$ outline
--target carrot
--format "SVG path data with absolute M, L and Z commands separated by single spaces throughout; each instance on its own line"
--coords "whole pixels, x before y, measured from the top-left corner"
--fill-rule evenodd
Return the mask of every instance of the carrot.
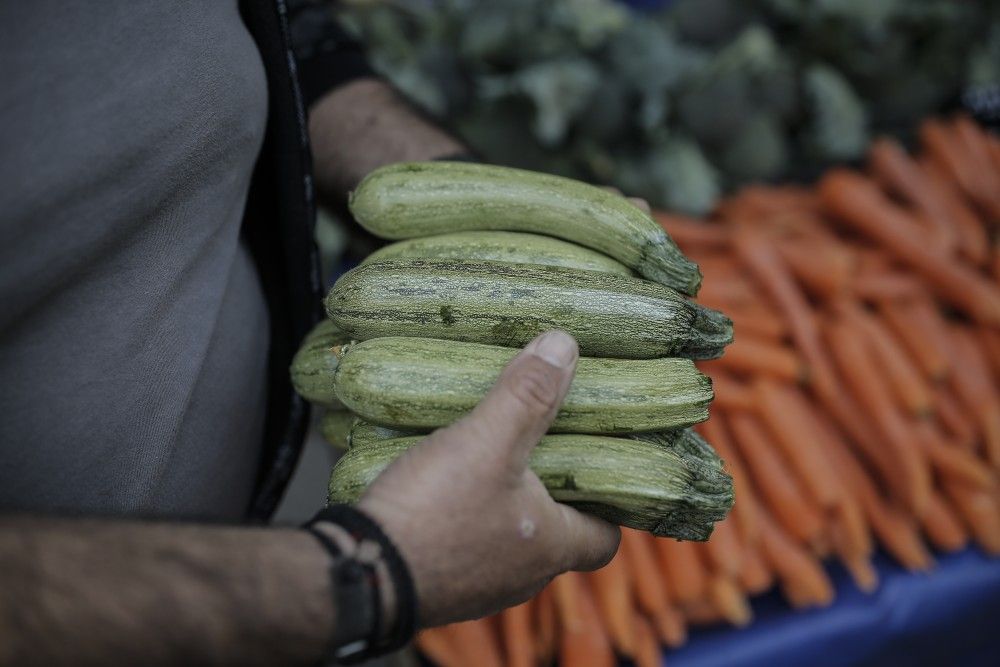
M 676 608 L 671 606 L 656 615 L 653 619 L 659 637 L 663 643 L 672 648 L 676 648 L 685 644 L 687 640 L 687 626 L 685 616 Z
M 815 385 L 819 392 L 837 394 L 833 369 L 824 352 L 819 333 L 808 302 L 799 289 L 780 256 L 765 237 L 741 228 L 733 237 L 737 254 L 763 288 L 771 297 L 788 323 L 791 337 L 808 364 L 811 384 Z
M 550 663 L 556 652 L 558 630 L 557 613 L 554 588 L 550 583 L 536 597 L 534 606 L 535 648 L 536 662 L 544 664 Z
M 832 602 L 834 595 L 833 587 L 828 577 L 814 556 L 791 539 L 770 516 L 764 514 L 761 523 L 761 543 L 762 553 L 772 569 L 777 573 L 787 597 L 794 607 L 801 608 L 815 605 L 826 606 Z
M 1000 508 L 995 490 L 988 491 L 969 487 L 946 479 L 943 485 L 943 489 L 971 535 L 979 546 L 990 555 L 1000 555 Z
M 918 515 L 925 505 L 931 486 L 930 472 L 919 448 L 914 446 L 912 433 L 906 421 L 896 408 L 879 374 L 873 370 L 876 364 L 870 349 L 857 331 L 839 318 L 828 324 L 826 330 L 831 349 L 840 369 L 862 408 L 872 419 L 886 446 L 890 448 L 897 464 L 896 473 L 904 482 L 906 491 L 904 500 L 908 508 Z
M 976 213 L 966 202 L 950 178 L 936 161 L 928 157 L 920 160 L 920 167 L 928 179 L 932 187 L 945 204 L 949 213 L 949 218 L 958 236 L 958 248 L 962 256 L 978 266 L 985 265 L 989 258 L 989 244 L 985 228 Z
M 705 247 L 715 249 L 725 249 L 729 243 L 727 230 L 723 226 L 657 210 L 652 216 L 676 243 L 686 252 L 693 246 Z
M 802 285 L 818 297 L 824 299 L 835 298 L 847 292 L 857 269 L 857 262 L 854 255 L 843 250 L 836 241 L 805 239 L 785 240 L 775 245 L 778 251 L 792 272 Z
M 964 406 L 946 388 L 938 387 L 935 393 L 935 414 L 947 432 L 959 445 L 968 450 L 974 449 L 977 433 L 973 419 L 966 414 Z
M 1000 179 L 995 174 L 988 145 L 989 140 L 971 118 L 964 114 L 959 114 L 954 117 L 950 130 L 963 163 L 968 165 L 967 169 L 975 178 L 976 191 L 969 195 L 991 219 L 995 223 L 1000 221 Z
M 835 550 L 843 558 L 848 558 L 854 556 L 870 556 L 874 549 L 869 527 L 865 519 L 863 511 L 859 502 L 854 496 L 846 495 L 833 511 L 831 518 L 831 532 Z M 835 474 L 834 469 L 831 463 L 831 474 Z
M 753 615 L 746 597 L 733 580 L 727 576 L 719 574 L 712 577 L 709 582 L 708 589 L 709 597 L 720 613 L 729 623 L 737 627 L 744 627 L 751 622 Z
M 534 633 L 531 623 L 531 605 L 530 601 L 503 610 L 500 614 L 500 624 L 506 661 L 503 663 L 509 667 L 532 667 L 535 663 L 535 650 Z
M 978 488 L 990 488 L 994 482 L 992 471 L 972 454 L 967 451 L 947 444 L 941 432 L 930 422 L 916 422 L 913 429 L 917 436 L 917 441 L 923 449 L 936 472 L 943 477 Z
M 904 211 L 886 199 L 870 181 L 855 173 L 842 169 L 833 169 L 825 175 L 819 185 L 820 196 L 825 208 L 839 220 L 879 241 L 884 247 L 927 279 L 928 285 L 944 298 L 982 324 L 1000 326 L 1000 290 L 978 273 L 960 264 L 952 262 L 927 247 L 926 243 L 912 233 L 912 222 Z
M 733 434 L 735 442 L 766 505 L 784 528 L 798 539 L 806 543 L 813 543 L 818 539 L 823 529 L 823 521 L 818 509 L 808 500 L 795 477 L 773 447 L 767 434 L 760 422 L 754 415 L 741 413 L 728 414 L 728 422 Z
M 440 667 L 464 667 L 463 656 L 459 654 L 450 637 L 447 626 L 426 629 L 418 633 L 415 638 L 415 642 L 418 649 L 431 663 Z
M 706 367 L 706 362 L 699 362 L 698 368 L 712 378 L 715 397 L 714 404 L 719 407 L 735 410 L 754 410 L 754 404 L 752 393 L 745 383 L 735 380 L 723 369 L 717 366 L 711 367 Z
M 948 352 L 950 345 L 947 329 L 935 308 L 926 301 L 909 301 L 905 303 L 881 303 L 879 310 L 888 327 L 892 330 L 922 368 L 929 379 L 936 381 L 947 377 L 951 364 Z
M 555 578 L 552 583 L 560 622 L 561 631 L 559 658 L 559 664 L 569 667 L 589 667 L 593 666 L 612 667 L 615 663 L 614 654 L 590 593 L 585 586 L 581 574 L 576 572 L 567 572 Z M 480 664 L 474 662 L 468 664 Z
M 739 575 L 740 584 L 748 594 L 755 595 L 768 590 L 774 583 L 773 571 L 768 567 L 757 548 L 752 547 L 746 549 L 742 560 L 743 566 Z
M 926 290 L 920 280 L 910 274 L 886 269 L 876 269 L 859 272 L 854 280 L 851 291 L 857 298 L 870 302 L 908 300 L 923 294 Z
M 842 312 L 851 324 L 862 331 L 878 364 L 899 404 L 909 413 L 916 416 L 927 416 L 933 411 L 933 398 L 931 390 L 920 371 L 900 344 L 895 335 L 862 309 L 853 304 L 843 308 Z
M 979 344 L 985 356 L 989 361 L 993 372 L 994 382 L 1000 384 L 1000 331 L 995 329 L 977 328 L 975 332 L 978 337 Z
M 759 378 L 753 385 L 759 416 L 769 429 L 773 442 L 779 446 L 785 459 L 795 472 L 798 479 L 809 493 L 811 498 L 823 508 L 835 507 L 843 498 L 843 490 L 838 479 L 830 474 L 830 464 L 823 452 L 822 434 L 815 429 L 813 410 L 805 396 L 797 388 L 781 384 L 765 378 Z
M 698 425 L 695 429 L 710 442 L 724 462 L 724 469 L 733 477 L 734 495 L 740 499 L 730 512 L 739 527 L 741 540 L 744 544 L 754 544 L 758 537 L 757 514 L 762 511 L 752 487 L 744 464 L 736 452 L 722 415 L 717 415 Z
M 488 619 L 475 620 L 456 623 L 446 626 L 450 640 L 457 650 L 462 659 L 460 665 L 482 665 L 486 667 L 502 667 L 503 663 L 497 636 Z
M 884 547 L 901 563 L 910 570 L 925 571 L 931 568 L 932 559 L 920 540 L 912 521 L 906 514 L 884 502 L 874 484 L 858 461 L 853 456 L 844 442 L 838 438 L 830 438 L 833 445 L 829 451 L 835 468 L 840 476 L 850 485 L 862 507 L 874 533 Z
M 930 156 L 939 163 L 953 180 L 970 199 L 980 205 L 988 208 L 992 198 L 988 183 L 984 181 L 980 166 L 968 154 L 962 137 L 941 121 L 929 119 L 920 124 L 919 134 L 923 146 Z
M 737 337 L 745 334 L 768 340 L 779 340 L 785 338 L 788 334 L 788 329 L 783 320 L 773 311 L 760 307 L 729 308 L 724 310 L 733 322 L 734 331 L 738 332 Z
M 883 186 L 915 207 L 921 214 L 921 219 L 927 222 L 929 235 L 934 246 L 943 253 L 950 254 L 957 248 L 958 237 L 950 218 L 948 208 L 917 163 L 911 158 L 897 141 L 890 138 L 884 137 L 874 141 L 869 151 L 869 164 L 877 179 Z
M 955 326 L 952 335 L 952 349 L 956 371 L 951 377 L 953 389 L 976 419 L 983 437 L 985 453 L 988 460 L 994 467 L 1000 469 L 1000 396 L 989 374 L 987 361 L 974 336 L 967 328 Z
M 634 664 L 638 667 L 659 667 L 662 663 L 662 656 L 657 639 L 648 621 L 640 615 L 635 614 L 635 633 L 637 637 L 636 648 L 634 655 Z
M 806 379 L 806 366 L 794 351 L 783 345 L 768 341 L 749 337 L 738 337 L 726 349 L 722 357 L 712 361 L 702 362 L 701 366 L 710 374 L 712 368 L 722 368 L 734 373 L 747 374 L 764 374 L 790 382 L 800 382 Z
M 650 534 L 627 528 L 622 528 L 622 545 L 621 545 L 631 577 L 632 594 L 641 609 L 652 617 L 671 604 L 667 595 L 668 586 L 667 581 L 658 565 L 654 544 L 656 540 Z
M 920 520 L 922 529 L 934 546 L 941 551 L 950 552 L 961 550 L 968 544 L 969 537 L 958 516 L 939 491 L 935 490 L 932 494 L 930 504 Z
M 655 539 L 656 547 L 661 569 L 667 581 L 672 597 L 681 605 L 700 599 L 704 596 L 707 586 L 707 574 L 692 543 L 673 540 L 666 538 Z
M 704 545 L 704 552 L 712 568 L 719 572 L 732 577 L 737 576 L 742 567 L 742 545 L 738 533 L 735 518 L 729 517 L 715 524 L 715 528 L 710 538 Z
M 717 607 L 709 599 L 705 598 L 686 603 L 682 609 L 685 619 L 692 624 L 704 625 L 715 624 L 725 620 Z
M 633 623 L 633 602 L 632 583 L 625 553 L 624 544 L 615 556 L 606 566 L 587 575 L 592 587 L 595 599 L 613 644 L 618 652 L 629 657 L 634 655 L 636 648 L 636 638 Z

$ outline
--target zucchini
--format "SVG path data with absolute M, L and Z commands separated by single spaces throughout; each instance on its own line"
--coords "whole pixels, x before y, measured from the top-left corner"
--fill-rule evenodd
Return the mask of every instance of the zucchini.
M 336 396 L 352 411 L 373 424 L 399 429 L 428 430 L 450 424 L 477 405 L 498 378 L 505 365 L 518 353 L 516 349 L 433 339 L 386 337 L 343 346 L 338 351 L 340 358 L 334 379 Z M 628 433 L 664 430 L 688 426 L 706 419 L 713 394 L 710 378 L 700 373 L 690 360 L 675 358 L 628 360 L 583 357 L 579 359 L 572 384 L 551 428 L 552 432 L 595 433 Z
M 702 279 L 697 265 L 683 255 L 671 238 L 650 216 L 620 195 L 572 179 L 499 166 L 451 162 L 418 162 L 387 165 L 368 174 L 350 196 L 349 207 L 357 222 L 377 236 L 395 240 L 458 231 L 482 230 L 531 232 L 557 237 L 597 250 L 620 261 L 644 277 L 692 296 L 697 293 Z
M 530 454 L 529 466 L 541 480 L 553 498 L 623 526 L 649 531 L 658 536 L 689 540 L 707 540 L 715 522 L 723 519 L 733 504 L 732 480 L 724 471 L 706 466 L 692 466 L 685 457 L 673 450 L 633 439 L 580 435 L 547 435 Z M 367 487 L 386 466 L 410 447 L 421 441 L 423 435 L 374 442 L 364 447 L 355 446 L 344 455 L 334 468 L 329 484 L 329 501 L 335 503 L 356 502 Z
M 350 412 L 343 410 L 332 410 L 326 412 L 321 418 L 319 424 L 320 433 L 328 443 L 341 450 L 347 450 L 350 446 L 350 435 L 356 421 L 360 421 Z
M 497 231 L 467 231 L 415 238 L 394 243 L 377 250 L 365 259 L 365 263 L 396 259 L 441 259 L 502 261 L 517 264 L 533 264 L 558 266 L 630 276 L 635 275 L 630 269 L 616 260 L 588 248 L 554 238 L 537 234 Z
M 329 320 L 322 320 L 306 336 L 292 361 L 290 369 L 291 380 L 294 390 L 309 402 L 332 409 L 342 409 L 342 404 L 336 399 L 332 384 L 333 374 L 338 362 L 330 349 L 348 342 L 351 339 Z
M 634 434 L 633 438 L 672 449 L 688 457 L 699 460 L 706 464 L 719 469 L 723 468 L 723 461 L 708 442 L 692 429 L 675 429 L 677 430 Z
M 423 436 L 427 434 L 412 430 L 404 430 L 375 425 L 362 419 L 355 419 L 348 437 L 348 447 L 364 447 L 376 442 L 391 439 L 419 435 Z
M 340 277 L 326 298 L 327 315 L 343 330 L 358 340 L 395 335 L 447 339 L 520 348 L 542 332 L 558 327 L 576 337 L 582 355 L 624 358 L 650 358 L 672 356 L 706 359 L 721 356 L 724 346 L 732 341 L 732 322 L 722 314 L 688 300 L 674 290 L 642 279 L 561 267 L 479 261 L 413 259 L 375 262 L 357 267 Z

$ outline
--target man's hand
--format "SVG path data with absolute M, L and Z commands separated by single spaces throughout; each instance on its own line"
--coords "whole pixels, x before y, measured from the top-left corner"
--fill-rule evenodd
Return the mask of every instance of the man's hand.
M 396 543 L 410 567 L 417 588 L 421 624 L 434 625 L 482 616 L 529 598 L 557 574 L 567 570 L 588 570 L 600 567 L 616 553 L 620 533 L 615 526 L 553 501 L 539 479 L 527 467 L 529 455 L 552 421 L 571 383 L 578 355 L 575 341 L 563 331 L 551 331 L 535 339 L 510 363 L 492 390 L 473 412 L 451 426 L 437 431 L 394 462 L 377 478 L 360 501 L 359 508 L 377 520 Z

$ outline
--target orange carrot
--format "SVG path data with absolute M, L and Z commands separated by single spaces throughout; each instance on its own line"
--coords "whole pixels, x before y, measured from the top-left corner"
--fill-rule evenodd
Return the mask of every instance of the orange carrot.
M 950 129 L 957 150 L 963 163 L 968 165 L 967 170 L 975 176 L 976 192 L 969 195 L 994 223 L 1000 222 L 1000 179 L 993 168 L 987 137 L 969 116 L 959 113 L 953 120 Z
M 536 596 L 534 608 L 535 648 L 536 662 L 543 664 L 551 663 L 556 651 L 558 628 L 558 616 L 553 585 L 549 584 Z
M 878 181 L 889 190 L 915 207 L 921 214 L 920 218 L 928 224 L 930 240 L 938 250 L 945 254 L 950 254 L 956 249 L 958 241 L 957 234 L 950 219 L 948 207 L 940 198 L 924 172 L 896 140 L 884 137 L 874 141 L 869 151 L 869 163 Z
M 605 566 L 587 575 L 592 587 L 595 599 L 616 650 L 627 657 L 633 656 L 636 649 L 635 629 L 633 625 L 633 613 L 632 584 L 623 544 L 613 559 Z
M 715 249 L 726 248 L 729 242 L 727 230 L 720 225 L 657 210 L 653 215 L 654 219 L 658 222 L 675 242 L 680 247 L 686 252 L 693 246 L 705 247 Z
M 809 366 L 810 382 L 822 393 L 836 394 L 837 390 L 832 366 L 825 354 L 816 323 L 807 300 L 801 292 L 780 256 L 765 237 L 745 229 L 738 229 L 733 238 L 737 254 L 763 288 L 769 294 L 788 323 L 792 339 Z
M 982 324 L 1000 326 L 1000 290 L 978 273 L 960 264 L 952 262 L 928 248 L 926 243 L 912 234 L 912 222 L 904 211 L 886 199 L 871 182 L 859 175 L 843 169 L 834 169 L 827 173 L 820 182 L 819 193 L 825 208 L 839 220 L 879 241 L 885 248 L 926 278 L 929 286 L 952 304 Z
M 719 574 L 712 577 L 709 582 L 708 589 L 709 597 L 720 613 L 729 623 L 737 627 L 744 627 L 751 622 L 753 615 L 746 597 L 733 580 L 727 576 Z
M 953 328 L 951 349 L 956 367 L 956 371 L 951 377 L 953 388 L 970 413 L 974 415 L 983 436 L 986 457 L 994 467 L 1000 469 L 1000 395 L 990 376 L 987 361 L 974 336 L 968 329 L 957 326 Z
M 818 539 L 823 529 L 823 521 L 818 509 L 807 498 L 796 478 L 776 451 L 761 423 L 754 415 L 736 413 L 728 415 L 727 421 L 732 431 L 734 440 L 767 507 L 785 529 L 799 540 L 811 544 Z
M 722 616 L 718 608 L 707 598 L 703 598 L 685 604 L 682 609 L 684 615 L 687 621 L 692 624 L 703 625 L 707 625 L 719 623 L 725 620 Z
M 822 435 L 814 427 L 813 408 L 798 388 L 781 384 L 765 378 L 758 378 L 753 387 L 758 407 L 758 415 L 768 427 L 774 443 L 778 445 L 784 457 L 810 495 L 821 507 L 828 508 L 836 506 L 841 500 L 844 492 L 837 478 L 830 474 L 830 465 L 822 449 Z
M 532 667 L 535 663 L 535 648 L 534 633 L 531 623 L 531 605 L 530 601 L 503 610 L 500 614 L 500 626 L 502 630 L 504 653 L 506 660 L 504 664 L 510 667 Z
M 888 504 L 881 498 L 873 482 L 842 440 L 835 437 L 829 441 L 834 444 L 829 451 L 835 468 L 840 476 L 850 485 L 862 507 L 874 533 L 884 547 L 902 564 L 910 570 L 923 571 L 930 569 L 933 561 L 919 538 L 913 523 L 907 514 Z
M 724 469 L 733 477 L 734 495 L 739 498 L 738 504 L 734 504 L 731 514 L 739 526 L 741 541 L 745 544 L 754 544 L 758 537 L 758 531 L 756 515 L 761 511 L 758 500 L 752 489 L 745 466 L 735 450 L 723 416 L 717 414 L 707 421 L 697 425 L 696 430 L 709 441 L 724 462 Z
M 426 629 L 418 633 L 415 638 L 415 642 L 418 649 L 430 662 L 439 667 L 464 667 L 464 657 L 460 654 L 449 636 L 448 628 L 447 626 Z
M 923 531 L 936 548 L 945 552 L 951 552 L 963 549 L 968 543 L 969 537 L 959 517 L 939 491 L 935 490 L 932 494 L 930 504 L 920 520 Z
M 715 397 L 715 405 L 726 409 L 739 410 L 754 410 L 753 398 L 749 388 L 743 383 L 733 379 L 726 370 L 719 367 L 706 367 L 705 362 L 700 362 L 697 367 L 712 378 Z
M 672 648 L 676 648 L 685 644 L 687 640 L 687 625 L 685 617 L 677 608 L 671 606 L 656 615 L 653 619 L 658 636 L 663 643 Z
M 843 558 L 854 556 L 870 556 L 874 549 L 869 527 L 865 519 L 863 511 L 859 502 L 854 496 L 845 494 L 842 500 L 834 510 L 831 517 L 831 530 L 834 547 L 839 555 Z M 837 474 L 831 463 L 831 474 Z
M 704 552 L 712 568 L 721 573 L 731 577 L 737 576 L 742 568 L 742 545 L 738 533 L 735 518 L 730 516 L 716 524 L 712 534 L 708 541 L 704 545 Z
M 882 269 L 859 272 L 855 278 L 852 287 L 852 293 L 860 299 L 870 302 L 875 302 L 907 300 L 925 293 L 925 288 L 919 279 L 908 273 Z
M 978 488 L 989 488 L 994 484 L 992 471 L 976 457 L 967 451 L 947 444 L 942 433 L 931 422 L 916 422 L 913 429 L 917 436 L 917 442 L 922 447 L 935 470 L 941 476 Z
M 981 328 L 977 328 L 975 333 L 978 335 L 980 346 L 985 356 L 989 361 L 991 365 L 995 382 L 1000 385 L 1000 330 Z
M 722 368 L 734 373 L 745 374 L 764 374 L 790 382 L 800 382 L 806 378 L 806 366 L 794 351 L 783 345 L 764 340 L 752 338 L 748 337 L 738 337 L 726 349 L 722 357 L 701 364 L 709 375 L 712 368 Z
M 977 434 L 973 419 L 966 414 L 964 406 L 947 389 L 939 387 L 935 393 L 935 414 L 951 438 L 965 449 L 970 450 L 974 448 Z
M 462 658 L 461 665 L 482 665 L 488 667 L 502 667 L 503 661 L 499 645 L 498 639 L 489 619 L 479 619 L 477 620 L 461 622 L 447 626 L 448 636 Z
M 788 329 L 784 321 L 772 310 L 759 307 L 751 308 L 732 308 L 726 309 L 726 313 L 733 322 L 734 331 L 738 332 L 736 336 L 749 335 L 766 340 L 775 341 L 783 339 L 788 335 Z
M 757 548 L 751 547 L 746 549 L 742 560 L 743 566 L 739 575 L 739 580 L 742 587 L 751 595 L 762 593 L 770 588 L 774 582 L 773 572 L 767 565 Z
M 804 287 L 820 298 L 826 299 L 839 297 L 848 291 L 857 270 L 857 262 L 855 256 L 838 247 L 836 241 L 805 239 L 783 240 L 775 246 L 792 272 Z
M 921 124 L 919 130 L 920 138 L 923 146 L 933 159 L 937 161 L 970 199 L 988 210 L 992 201 L 993 193 L 989 191 L 990 184 L 984 181 L 982 169 L 966 152 L 962 137 L 942 122 L 928 119 Z
M 621 544 L 631 577 L 632 594 L 641 609 L 653 617 L 671 604 L 667 596 L 668 584 L 658 564 L 654 545 L 656 540 L 648 533 L 623 527 L 622 531 Z
M 667 581 L 672 597 L 680 604 L 685 604 L 700 599 L 704 596 L 707 586 L 707 574 L 692 543 L 665 538 L 655 539 L 656 547 L 661 569 Z
M 977 265 L 983 265 L 989 260 L 989 245 L 986 231 L 976 212 L 967 204 L 957 187 L 937 162 L 928 157 L 920 160 L 920 166 L 939 198 L 943 201 L 949 213 L 949 218 L 958 236 L 958 248 L 963 257 Z
M 890 448 L 897 464 L 897 475 L 905 481 L 906 492 L 904 500 L 908 508 L 918 515 L 926 504 L 931 487 L 930 471 L 920 449 L 914 445 L 913 436 L 908 424 L 891 400 L 888 390 L 878 373 L 872 371 L 876 366 L 871 350 L 856 330 L 840 319 L 828 323 L 826 330 L 832 353 L 861 407 L 872 419 L 883 439 L 885 446 Z
M 969 487 L 946 479 L 943 484 L 943 489 L 978 545 L 990 555 L 1000 555 L 1000 506 L 995 490 L 988 491 Z
M 931 414 L 933 407 L 933 398 L 931 390 L 920 371 L 892 332 L 885 328 L 880 321 L 872 317 L 860 308 L 848 306 L 845 314 L 852 325 L 861 329 L 878 364 L 899 404 L 909 413 L 916 416 L 925 416 Z
M 880 313 L 886 323 L 922 368 L 929 379 L 936 381 L 947 376 L 950 367 L 948 334 L 936 310 L 925 302 L 909 301 L 905 303 L 883 303 L 879 305 Z
M 634 662 L 637 667 L 659 667 L 662 663 L 662 656 L 657 639 L 648 621 L 640 615 L 636 614 L 634 622 L 637 639 L 636 650 L 634 654 Z
M 616 663 L 611 644 L 604 629 L 590 593 L 585 586 L 581 575 L 576 572 L 567 572 L 555 578 L 552 583 L 559 615 L 561 631 L 559 658 L 559 664 L 568 667 L 589 667 L 594 666 L 611 667 Z
M 776 572 L 782 583 L 782 587 L 793 606 L 800 608 L 814 605 L 825 606 L 832 602 L 834 595 L 833 587 L 828 577 L 814 556 L 791 539 L 771 517 L 764 514 L 761 523 L 761 546 L 763 554 L 772 569 Z

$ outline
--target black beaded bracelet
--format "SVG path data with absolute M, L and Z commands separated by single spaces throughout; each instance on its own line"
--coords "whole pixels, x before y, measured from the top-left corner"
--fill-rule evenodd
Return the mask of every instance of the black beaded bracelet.
M 417 603 L 415 587 L 409 569 L 395 546 L 374 520 L 358 510 L 347 505 L 331 505 L 318 513 L 306 526 L 329 551 L 334 560 L 333 570 L 335 602 L 339 610 L 361 611 L 358 604 L 365 602 L 359 597 L 366 595 L 358 585 L 367 583 L 366 594 L 371 596 L 370 614 L 362 612 L 363 619 L 368 625 L 369 631 L 366 638 L 355 641 L 350 632 L 346 633 L 347 642 L 337 641 L 337 645 L 331 647 L 330 657 L 340 664 L 351 664 L 399 649 L 412 639 L 417 627 Z M 386 630 L 383 626 L 379 580 L 372 565 L 353 558 L 345 558 L 340 550 L 329 538 L 316 528 L 315 524 L 323 522 L 335 524 L 346 531 L 360 546 L 367 542 L 377 545 L 379 557 L 388 571 L 396 598 L 396 618 L 393 627 Z M 338 625 L 338 631 L 342 639 L 346 636 Z

